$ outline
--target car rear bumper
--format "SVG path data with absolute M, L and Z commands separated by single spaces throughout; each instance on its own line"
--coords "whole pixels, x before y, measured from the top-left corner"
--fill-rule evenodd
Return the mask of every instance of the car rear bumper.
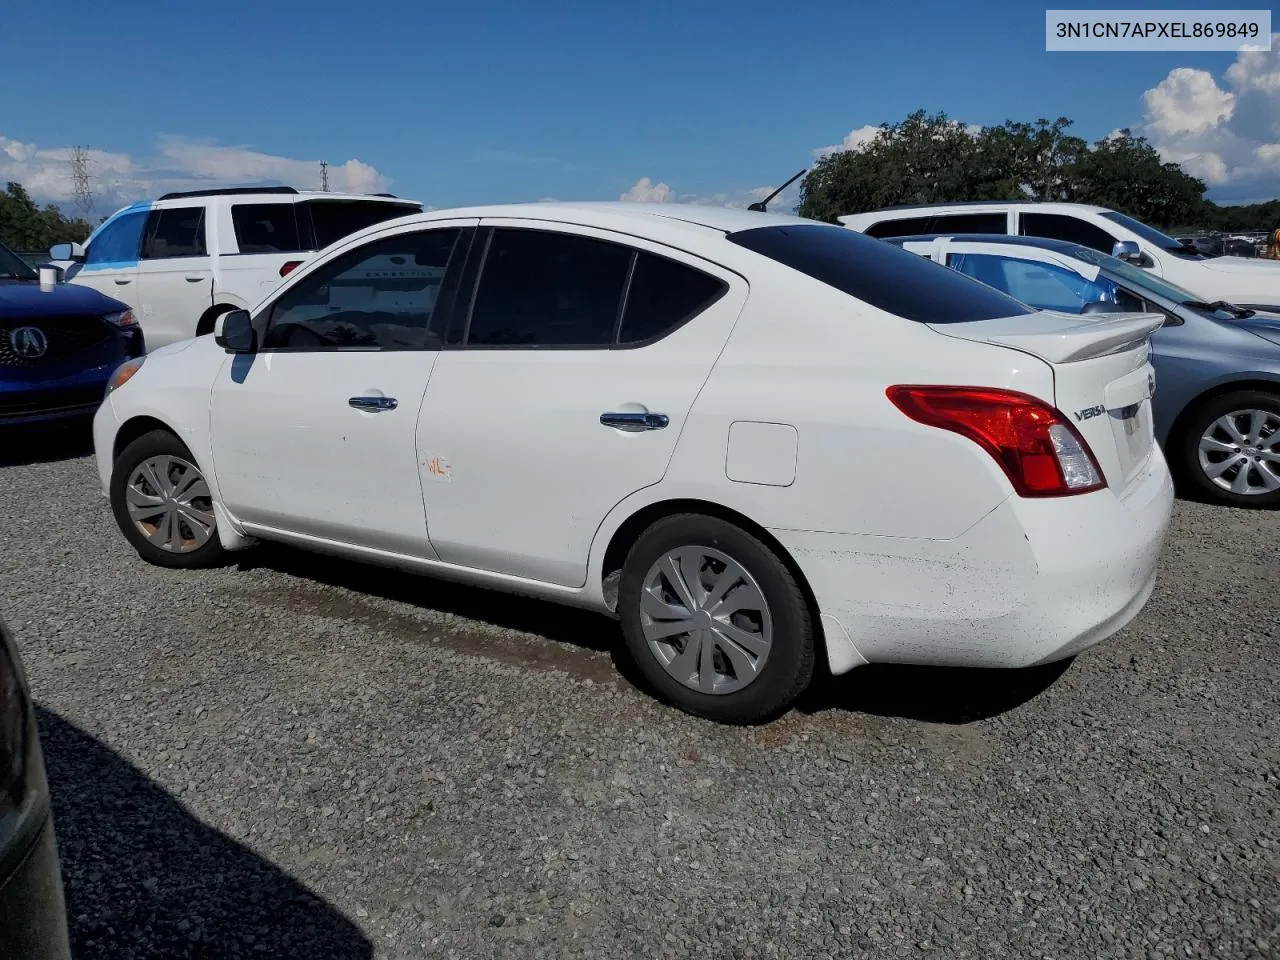
M 771 531 L 793 555 L 809 582 L 827 626 L 828 637 L 842 627 L 859 656 L 841 656 L 829 649 L 833 672 L 841 672 L 860 661 L 979 667 L 1024 667 L 1069 657 L 1117 632 L 1139 612 L 1152 592 L 1158 558 L 1168 527 L 1174 492 L 1164 457 L 1156 449 L 1143 476 L 1121 497 L 1109 490 L 1067 498 L 1033 499 L 1010 497 L 960 537 L 952 540 L 907 539 L 779 530 Z
M 22 958 L 26 960 L 69 960 L 70 954 L 64 896 L 52 821 L 48 814 L 30 850 L 8 877 L 0 877 L 0 957 Z

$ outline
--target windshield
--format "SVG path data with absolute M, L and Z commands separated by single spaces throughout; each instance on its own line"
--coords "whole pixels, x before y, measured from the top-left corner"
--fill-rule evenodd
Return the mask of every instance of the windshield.
M 0 279 L 11 279 L 32 280 L 37 279 L 37 274 L 29 265 L 6 247 L 0 244 Z
M 1114 211 L 1109 211 L 1101 214 L 1105 218 L 1124 227 L 1140 237 L 1147 242 L 1165 251 L 1189 258 L 1202 259 L 1201 255 L 1193 248 L 1189 248 L 1173 238 L 1152 227 L 1133 218 Z
M 1154 275 L 1151 271 L 1134 266 L 1119 259 L 1089 248 L 1079 247 L 1070 252 L 1073 257 L 1099 267 L 1141 292 L 1148 292 L 1178 304 L 1197 301 L 1201 299 L 1186 289 Z

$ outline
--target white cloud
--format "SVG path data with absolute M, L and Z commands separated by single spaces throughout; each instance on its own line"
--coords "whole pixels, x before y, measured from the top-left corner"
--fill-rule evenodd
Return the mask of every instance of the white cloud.
M 619 196 L 619 200 L 634 202 L 672 202 L 674 198 L 674 193 L 668 184 L 661 182 L 654 184 L 648 176 L 639 178 L 633 186 Z
M 1137 131 L 1148 138 L 1165 160 L 1179 163 L 1187 172 L 1204 180 L 1219 200 L 1267 199 L 1280 193 L 1280 64 L 1280 34 L 1274 34 L 1272 51 L 1245 51 L 1238 54 L 1235 63 L 1224 73 L 1222 84 L 1206 70 L 1175 68 L 1155 87 L 1144 93 L 1144 119 Z
M 229 146 L 177 137 L 161 137 L 154 152 L 141 156 L 89 149 L 89 171 L 98 214 L 103 215 L 128 202 L 176 190 L 271 183 L 283 183 L 302 189 L 320 189 L 320 160 L 302 160 L 259 152 L 244 146 Z M 20 181 L 35 199 L 66 204 L 72 199 L 71 147 L 43 147 L 0 136 L 0 181 Z M 356 158 L 342 163 L 331 163 L 328 170 L 330 189 L 339 192 L 372 193 L 385 191 L 390 181 L 374 167 Z
M 817 148 L 811 151 L 815 159 L 820 159 L 831 154 L 847 150 L 857 150 L 871 143 L 881 132 L 880 127 L 872 125 L 865 125 L 849 132 L 840 143 Z

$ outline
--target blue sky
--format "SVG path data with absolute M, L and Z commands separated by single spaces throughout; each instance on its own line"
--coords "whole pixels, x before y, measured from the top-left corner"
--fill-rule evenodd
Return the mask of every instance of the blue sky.
M 6 12 L 5 91 L 0 112 L 0 179 L 18 177 L 47 199 L 69 196 L 65 148 L 86 143 L 95 150 L 95 186 L 105 204 L 192 182 L 287 180 L 302 188 L 318 186 L 318 159 L 331 162 L 335 185 L 384 188 L 438 207 L 475 202 L 560 198 L 614 199 L 649 177 L 639 194 L 737 202 L 813 163 L 813 152 L 866 125 L 898 120 L 918 106 L 976 124 L 1067 115 L 1090 140 L 1123 126 L 1141 129 L 1174 158 L 1216 177 L 1211 194 L 1230 201 L 1280 193 L 1280 163 L 1258 163 L 1280 139 L 1280 90 L 1268 87 L 1277 54 L 1257 54 L 1236 87 L 1228 77 L 1235 53 L 1045 53 L 1043 5 L 1010 9 L 954 3 L 799 6 L 771 3 L 657 3 L 613 9 L 597 3 L 449 5 L 387 0 L 361 7 L 325 0 L 300 5 L 230 0 L 207 6 L 116 0 L 78 9 L 56 25 L 61 68 L 50 63 L 51 7 L 21 3 Z M 1233 128 L 1235 103 L 1257 97 L 1248 131 Z

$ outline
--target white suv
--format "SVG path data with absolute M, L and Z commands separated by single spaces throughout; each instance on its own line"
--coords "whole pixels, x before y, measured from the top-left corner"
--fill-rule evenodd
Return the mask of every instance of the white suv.
M 331 244 L 370 225 L 422 211 L 422 204 L 385 195 L 359 195 L 297 191 L 290 187 L 255 187 L 173 193 L 122 208 L 101 224 L 83 245 L 63 243 L 50 249 L 50 256 L 67 281 L 92 287 L 129 304 L 140 321 L 148 350 L 212 331 L 215 318 L 231 309 L 252 307 L 288 273 Z
M 1072 242 L 1101 251 L 1150 270 L 1208 302 L 1224 301 L 1265 310 L 1280 310 L 1280 261 L 1229 256 L 1209 258 L 1153 227 L 1111 209 L 1082 204 L 998 201 L 894 207 L 836 218 L 844 226 L 877 238 L 946 234 L 1001 234 L 1040 237 Z

